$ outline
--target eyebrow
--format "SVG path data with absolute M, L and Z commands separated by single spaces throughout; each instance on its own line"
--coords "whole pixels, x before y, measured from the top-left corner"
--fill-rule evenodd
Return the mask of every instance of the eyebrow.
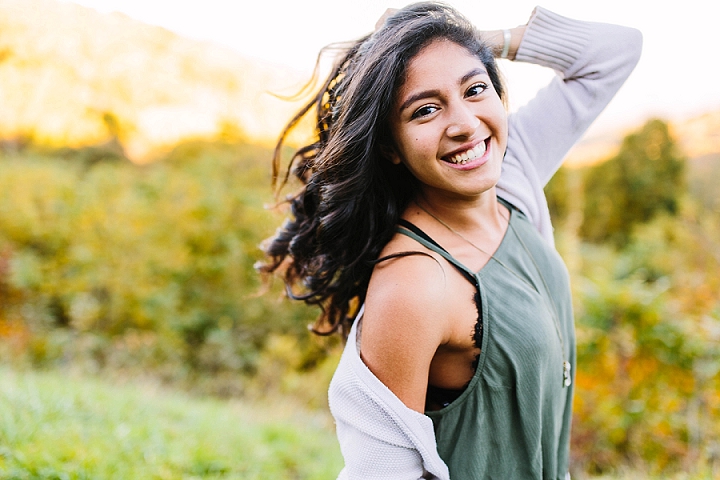
M 398 111 L 401 112 L 407 108 L 408 106 L 417 101 L 422 99 L 429 98 L 439 95 L 439 90 L 425 90 L 412 95 L 403 102 Z M 460 78 L 457 84 L 461 85 L 466 82 L 473 77 L 477 75 L 487 75 L 487 71 L 483 68 L 478 67 L 478 68 L 473 69 Z

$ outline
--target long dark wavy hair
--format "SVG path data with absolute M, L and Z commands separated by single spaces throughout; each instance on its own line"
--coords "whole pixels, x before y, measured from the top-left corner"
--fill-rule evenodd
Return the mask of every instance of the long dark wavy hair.
M 320 335 L 339 331 L 346 336 L 357 308 L 364 300 L 371 273 L 382 249 L 393 236 L 400 216 L 419 190 L 418 182 L 405 167 L 391 163 L 388 153 L 394 148 L 389 126 L 389 119 L 397 91 L 404 82 L 408 64 L 421 49 L 435 39 L 447 39 L 465 48 L 482 61 L 500 98 L 504 100 L 504 88 L 490 47 L 481 40 L 471 23 L 451 7 L 435 2 L 423 2 L 410 5 L 394 13 L 373 33 L 351 44 L 311 101 L 295 115 L 282 132 L 273 156 L 273 185 L 278 193 L 293 174 L 303 184 L 301 191 L 288 198 L 291 216 L 264 246 L 268 261 L 257 268 L 263 273 L 278 273 L 283 277 L 289 296 L 321 307 L 321 314 L 312 330 Z M 281 153 L 288 133 L 314 108 L 316 112 L 316 140 L 297 150 L 281 179 Z

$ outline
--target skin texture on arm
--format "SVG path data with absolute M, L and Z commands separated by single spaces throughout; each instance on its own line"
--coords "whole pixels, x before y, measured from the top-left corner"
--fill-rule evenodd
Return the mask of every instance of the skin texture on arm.
M 496 57 L 500 57 L 504 44 L 504 30 L 494 30 L 490 31 L 479 31 L 478 36 L 490 45 Z M 509 29 L 511 36 L 507 59 L 514 60 L 524 35 L 526 27 L 527 26 L 523 25 Z
M 370 370 L 408 407 L 418 412 L 423 412 L 431 362 L 439 346 L 447 341 L 449 335 L 446 299 L 448 298 L 446 273 L 435 258 L 424 255 L 413 255 L 384 262 L 377 266 L 371 279 L 366 300 L 361 339 L 361 357 Z

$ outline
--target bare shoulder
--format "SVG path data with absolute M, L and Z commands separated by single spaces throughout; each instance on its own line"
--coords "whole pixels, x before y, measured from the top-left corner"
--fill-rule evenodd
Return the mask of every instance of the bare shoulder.
M 419 411 L 423 410 L 430 364 L 438 347 L 447 340 L 449 329 L 448 314 L 450 301 L 447 265 L 439 256 L 413 241 L 395 237 L 384 251 L 383 255 L 411 252 L 415 253 L 385 260 L 377 265 L 372 275 L 366 298 L 361 337 L 361 353 L 364 361 L 377 377 L 384 383 L 408 406 Z
M 445 311 L 445 304 L 448 300 L 448 264 L 441 256 L 406 237 L 399 236 L 393 239 L 381 255 L 389 258 L 379 263 L 375 268 L 371 277 L 366 299 L 366 314 L 371 316 L 371 322 L 376 322 L 385 327 L 403 327 L 402 322 L 408 322 L 416 328 L 424 328 L 424 322 L 429 323 L 428 327 L 437 326 L 437 314 Z

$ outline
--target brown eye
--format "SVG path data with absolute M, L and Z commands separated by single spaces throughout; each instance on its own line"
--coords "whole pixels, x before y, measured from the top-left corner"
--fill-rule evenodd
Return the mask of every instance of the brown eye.
M 436 106 L 432 105 L 427 105 L 423 106 L 418 109 L 413 113 L 412 118 L 413 119 L 424 117 L 429 115 L 433 113 L 439 109 Z
M 487 84 L 483 82 L 479 82 L 479 83 L 474 84 L 468 89 L 466 93 L 466 97 L 471 97 L 479 95 L 488 89 L 488 84 Z

